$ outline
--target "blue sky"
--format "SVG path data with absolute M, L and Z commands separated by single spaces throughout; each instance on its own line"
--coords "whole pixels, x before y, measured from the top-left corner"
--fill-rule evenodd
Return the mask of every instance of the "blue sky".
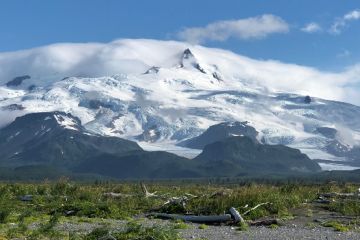
M 310 66 L 325 70 L 338 71 L 360 62 L 360 14 L 360 2 L 356 0 L 297 0 L 278 0 L 268 1 L 253 0 L 249 1 L 229 0 L 216 1 L 212 0 L 184 0 L 180 1 L 158 0 L 149 1 L 129 0 L 54 0 L 50 1 L 40 0 L 1 0 L 0 5 L 0 52 L 11 51 L 35 47 L 58 42 L 107 42 L 120 38 L 144 38 L 182 40 L 191 40 L 206 46 L 225 48 L 240 54 L 259 59 L 274 59 L 287 62 Z M 226 32 L 227 36 L 223 39 L 217 39 L 218 34 Z M 264 15 L 268 16 L 266 26 L 261 26 Z M 271 27 L 276 24 L 273 30 L 264 30 L 264 27 Z M 255 22 L 255 27 L 250 26 L 248 22 Z M 192 34 L 190 38 L 189 33 L 189 28 Z M 249 31 L 254 35 L 248 36 Z M 304 28 L 311 23 L 306 30 Z

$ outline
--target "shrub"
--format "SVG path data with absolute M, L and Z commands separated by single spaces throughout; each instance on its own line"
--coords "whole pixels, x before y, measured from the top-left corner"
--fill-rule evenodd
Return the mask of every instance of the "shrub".
M 5 207 L 1 207 L 3 208 L 0 208 L 0 223 L 6 223 L 9 216 L 10 216 L 11 212 L 10 208 Z
M 344 232 L 349 231 L 350 229 L 349 227 L 344 225 L 339 222 L 335 221 L 328 221 L 330 222 L 326 222 L 322 225 L 325 227 L 332 227 L 335 231 Z
M 84 237 L 84 240 L 96 240 L 101 239 L 101 238 L 106 236 L 109 235 L 109 229 L 104 227 L 100 227 L 95 229 Z
M 208 226 L 204 224 L 201 224 L 201 226 L 200 224 L 198 228 L 200 229 L 204 229 L 203 230 L 208 228 Z
M 183 221 L 181 220 L 176 220 L 174 226 L 175 229 L 186 229 L 190 227 Z
M 242 222 L 238 225 L 240 226 L 236 229 L 239 231 L 248 231 L 249 229 L 249 225 L 247 223 L 243 222 Z
M 342 201 L 336 201 L 331 203 L 329 207 L 330 210 L 334 211 L 339 212 L 345 215 L 355 216 L 359 216 L 360 214 L 360 202 L 357 200 L 344 200 Z

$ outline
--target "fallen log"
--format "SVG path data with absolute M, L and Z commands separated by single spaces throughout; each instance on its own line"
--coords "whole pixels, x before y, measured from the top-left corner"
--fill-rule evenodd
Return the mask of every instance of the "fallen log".
M 329 193 L 325 193 L 319 194 L 319 198 L 332 198 L 336 197 L 345 198 L 349 198 L 353 197 L 356 198 L 360 198 L 360 197 L 359 193 L 342 193 L 333 192 Z
M 110 192 L 106 192 L 108 193 L 103 193 L 103 196 L 115 198 L 119 198 L 132 197 L 137 196 L 139 195 L 129 194 L 118 193 Z
M 330 200 L 324 199 L 319 199 L 315 200 L 315 203 L 324 204 L 329 204 L 332 202 Z
M 25 202 L 29 202 L 33 200 L 33 195 L 24 195 L 19 197 L 20 200 Z
M 187 222 L 202 223 L 206 223 L 210 224 L 221 223 L 231 222 L 238 223 L 244 223 L 245 221 L 237 210 L 233 207 L 229 210 L 230 214 L 216 215 L 203 216 L 191 215 L 170 214 L 164 213 L 151 213 L 146 216 L 152 216 L 154 217 L 167 219 L 182 220 Z
M 223 223 L 233 221 L 232 215 L 228 214 L 220 215 L 198 216 L 194 215 L 183 215 L 175 214 L 157 213 L 151 213 L 147 215 L 159 218 L 168 219 L 178 220 L 182 220 L 186 222 L 201 223 L 209 223 L 207 224 L 214 223 Z
M 234 222 L 237 223 L 244 223 L 245 221 L 237 210 L 233 207 L 231 207 L 230 210 L 229 210 L 234 219 Z
M 121 193 L 109 192 L 103 193 L 103 197 L 104 196 L 115 198 L 132 197 L 145 196 L 145 198 L 154 197 L 162 197 L 164 196 L 156 195 L 156 192 L 154 192 L 152 193 L 147 190 L 147 188 L 144 183 L 140 183 L 143 195 L 141 194 L 129 194 Z

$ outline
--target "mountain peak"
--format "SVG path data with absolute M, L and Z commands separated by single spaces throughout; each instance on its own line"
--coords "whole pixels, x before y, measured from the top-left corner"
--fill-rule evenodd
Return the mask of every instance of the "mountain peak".
M 184 59 L 188 59 L 194 57 L 194 56 L 190 49 L 188 48 L 184 50 L 182 58 Z
M 194 68 L 201 72 L 201 73 L 206 74 L 206 72 L 202 66 L 200 64 L 192 52 L 188 47 L 187 49 L 185 49 L 183 53 L 181 62 L 180 67 L 182 68 L 186 68 L 190 69 Z

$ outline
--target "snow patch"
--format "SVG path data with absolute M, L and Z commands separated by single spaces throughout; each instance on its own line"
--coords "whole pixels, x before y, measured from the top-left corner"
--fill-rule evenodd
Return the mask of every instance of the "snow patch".
M 78 131 L 78 126 L 77 122 L 73 119 L 67 116 L 61 115 L 59 115 L 55 114 L 54 117 L 59 125 L 65 128 Z M 47 129 L 48 132 L 51 129 Z

